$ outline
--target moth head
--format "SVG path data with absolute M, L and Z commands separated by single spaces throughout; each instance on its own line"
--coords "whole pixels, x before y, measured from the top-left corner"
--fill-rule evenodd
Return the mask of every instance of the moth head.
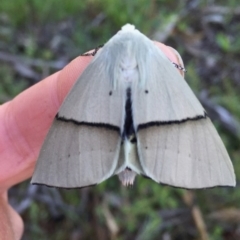
M 124 25 L 121 29 L 121 31 L 132 31 L 136 30 L 134 25 L 130 24 L 128 24 Z
M 123 26 L 120 31 L 118 31 L 117 35 L 120 36 L 126 34 L 128 35 L 129 33 L 140 34 L 139 30 L 136 29 L 134 25 L 130 24 L 127 24 Z

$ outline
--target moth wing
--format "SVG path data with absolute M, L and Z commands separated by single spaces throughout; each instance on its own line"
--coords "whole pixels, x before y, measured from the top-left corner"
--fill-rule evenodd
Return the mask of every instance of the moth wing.
M 35 184 L 41 184 L 49 186 L 68 188 L 75 188 L 88 186 L 97 184 L 112 176 L 116 168 L 119 155 L 120 141 L 119 132 L 105 128 L 82 125 L 78 125 L 74 123 L 61 121 L 55 119 L 46 139 L 41 150 L 31 182 Z
M 217 132 L 209 118 L 205 118 L 194 121 L 187 121 L 183 123 L 155 126 L 139 130 L 137 134 L 139 157 L 146 175 L 157 182 L 179 187 L 190 189 L 193 188 L 203 188 L 217 186 L 235 186 L 235 176 L 233 166 L 226 150 Z
M 144 87 L 140 88 L 134 86 L 132 90 L 133 93 L 132 98 L 133 120 L 135 129 L 137 136 L 138 152 L 141 163 L 146 175 L 156 181 L 175 186 L 187 188 L 202 188 L 220 185 L 232 186 L 235 185 L 235 176 L 231 161 L 222 142 L 210 120 L 206 117 L 204 109 L 186 82 L 183 78 L 162 52 L 153 46 L 149 46 L 149 50 L 151 54 L 145 58 L 146 69 L 149 73 L 145 83 Z M 139 68 L 141 72 L 141 64 Z
M 137 130 L 142 125 L 161 122 L 174 122 L 181 121 L 185 119 L 191 119 L 205 116 L 205 111 L 200 103 L 182 76 L 165 55 L 153 43 L 149 44 L 149 52 L 144 58 L 144 62 L 138 66 L 140 71 L 147 76 L 145 83 L 141 88 L 136 85 L 132 88 L 132 104 L 134 125 Z
M 104 48 L 100 50 L 89 65 L 85 70 L 77 81 L 72 89 L 65 99 L 58 113 L 58 117 L 67 120 L 72 120 L 78 123 L 100 124 L 121 129 L 122 129 L 124 122 L 125 95 L 122 88 L 113 89 L 113 85 L 112 80 L 108 72 L 108 64 L 106 60 L 106 53 L 108 50 L 108 46 L 104 46 Z
M 107 72 L 104 60 L 99 53 L 85 70 L 80 77 L 64 101 L 58 113 L 46 138 L 38 159 L 32 181 L 32 183 L 67 188 L 83 187 L 99 183 L 113 175 L 116 167 L 119 155 L 121 138 L 120 133 L 124 123 L 124 116 L 125 94 L 121 93 L 121 87 L 113 91 L 112 85 Z

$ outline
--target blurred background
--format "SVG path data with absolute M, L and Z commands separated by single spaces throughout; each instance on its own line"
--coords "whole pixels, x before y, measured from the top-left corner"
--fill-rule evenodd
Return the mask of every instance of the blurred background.
M 71 60 L 88 50 L 103 44 L 110 38 L 126 23 L 130 23 L 150 38 L 164 43 L 177 49 L 183 58 L 187 70 L 186 79 L 208 112 L 223 140 L 233 162 L 238 181 L 240 174 L 240 149 L 239 145 L 240 135 L 240 8 L 238 1 L 208 0 L 175 1 L 167 0 L 92 0 L 79 1 L 51 0 L 46 1 L 34 0 L 0 0 L 0 103 L 10 100 L 19 93 L 49 75 L 61 69 Z M 9 193 L 11 204 L 23 217 L 25 224 L 24 240 L 78 240 L 82 239 L 141 240 L 161 239 L 166 240 L 221 240 L 240 239 L 240 197 L 239 184 L 234 188 L 219 188 L 191 191 L 160 185 L 142 177 L 138 177 L 133 188 L 123 188 L 116 176 L 95 187 L 78 190 L 63 190 L 29 185 L 29 180 L 12 188 Z

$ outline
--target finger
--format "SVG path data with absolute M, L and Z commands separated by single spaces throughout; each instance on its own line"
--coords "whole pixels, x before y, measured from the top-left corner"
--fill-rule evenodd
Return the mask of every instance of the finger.
M 5 192 L 1 194 L 0 195 L 0 232 L 1 240 L 20 240 L 23 232 L 23 222 L 21 218 L 12 207 L 8 204 L 7 193 Z
M 184 64 L 182 59 L 180 55 L 175 49 L 171 47 L 166 45 L 159 42 L 154 41 L 154 45 L 155 43 L 165 54 L 169 59 L 170 60 L 175 63 L 179 64 L 180 66 L 184 67 Z M 184 72 L 178 69 L 178 70 L 183 77 L 184 77 Z

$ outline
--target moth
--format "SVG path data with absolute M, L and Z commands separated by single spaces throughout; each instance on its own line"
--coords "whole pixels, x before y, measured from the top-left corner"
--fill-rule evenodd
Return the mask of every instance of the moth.
M 68 188 L 78 188 L 98 184 L 116 174 L 124 185 L 132 185 L 137 174 L 145 176 L 159 183 L 190 189 L 206 188 L 217 186 L 235 186 L 235 176 L 233 166 L 226 150 L 217 132 L 202 106 L 182 76 L 166 56 L 153 42 L 140 32 L 133 25 L 127 24 L 100 49 L 93 58 L 91 62 L 79 78 L 65 99 L 55 118 L 41 150 L 31 182 L 35 184 L 43 184 L 49 186 Z

